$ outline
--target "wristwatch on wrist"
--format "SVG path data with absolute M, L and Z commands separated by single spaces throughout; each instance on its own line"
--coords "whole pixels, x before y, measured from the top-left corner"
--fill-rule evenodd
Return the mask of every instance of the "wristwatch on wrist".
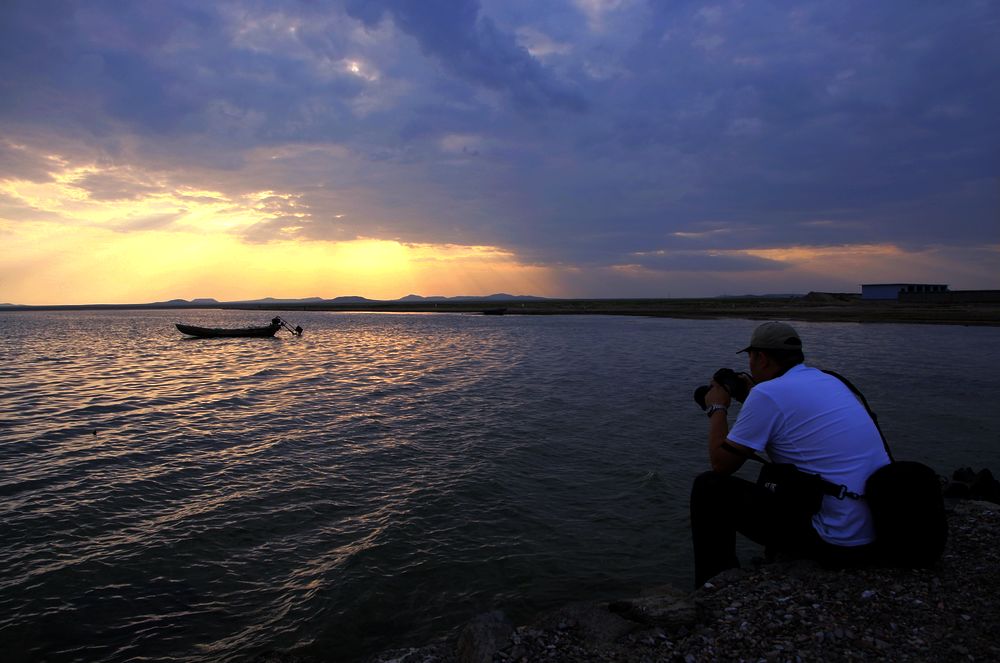
M 723 411 L 724 413 L 728 413 L 728 409 L 725 405 L 719 404 L 712 404 L 706 409 L 706 413 L 709 419 L 714 413 L 718 411 Z

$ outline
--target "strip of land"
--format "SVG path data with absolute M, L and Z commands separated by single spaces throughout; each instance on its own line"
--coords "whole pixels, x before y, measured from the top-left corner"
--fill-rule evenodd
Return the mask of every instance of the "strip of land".
M 0 307 L 0 311 L 105 309 L 115 310 L 136 309 L 223 309 L 277 311 L 352 311 L 385 312 L 489 313 L 509 315 L 569 315 L 600 314 L 703 319 L 726 318 L 869 323 L 904 323 L 1000 326 L 1000 302 L 922 302 L 866 301 L 854 296 L 813 293 L 807 296 L 762 298 L 751 297 L 685 299 L 542 299 L 526 301 L 468 300 L 453 301 L 375 302 L 335 304 L 325 303 L 227 303 L 172 305 L 159 304 L 50 306 L 36 307 Z
M 810 301 L 803 298 L 773 299 L 713 298 L 707 299 L 558 300 L 509 303 L 503 313 L 509 315 L 566 315 L 589 314 L 624 315 L 699 319 L 727 318 L 846 322 L 947 324 L 1000 326 L 1000 304 L 960 304 L 956 305 L 868 301 Z M 386 304 L 375 307 L 307 307 L 303 310 L 346 310 L 426 312 L 482 312 L 487 309 L 473 302 L 444 302 L 436 304 Z M 498 302 L 490 302 L 490 306 L 496 307 Z

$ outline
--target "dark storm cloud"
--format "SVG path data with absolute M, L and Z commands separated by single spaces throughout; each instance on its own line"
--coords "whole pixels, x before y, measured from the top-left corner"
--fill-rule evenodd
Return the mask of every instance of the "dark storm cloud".
M 533 110 L 543 109 L 549 106 L 577 111 L 584 110 L 588 104 L 581 95 L 553 79 L 525 49 L 517 43 L 511 34 L 498 29 L 491 19 L 481 15 L 478 0 L 427 0 L 418 3 L 405 0 L 348 0 L 348 13 L 370 25 L 374 25 L 386 15 L 390 16 L 402 31 L 412 36 L 419 42 L 421 49 L 448 70 L 470 82 L 507 93 L 514 102 Z
M 0 110 L 6 119 L 31 124 L 40 122 L 86 133 L 104 148 L 116 146 L 115 135 L 125 129 L 154 142 L 210 134 L 213 147 L 235 147 L 236 142 L 250 138 L 257 143 L 285 139 L 330 124 L 303 118 L 304 108 L 318 92 L 345 97 L 343 87 L 316 80 L 307 63 L 279 52 L 264 54 L 236 43 L 233 31 L 239 28 L 221 10 L 231 5 L 223 2 L 202 8 L 203 3 L 115 3 L 101 2 L 27 3 L 5 3 L 3 10 L 0 68 L 5 101 Z M 324 114 L 325 119 L 336 114 L 332 103 Z M 258 118 L 254 126 L 247 127 L 247 117 Z
M 250 229 L 247 239 L 349 239 L 356 236 L 503 246 L 532 264 L 603 266 L 634 264 L 636 255 L 671 255 L 690 271 L 700 264 L 751 271 L 775 266 L 731 257 L 730 250 L 801 245 L 839 245 L 890 242 L 909 247 L 996 244 L 999 195 L 997 156 L 1000 152 L 1000 4 L 984 1 L 959 3 L 867 2 L 538 2 L 527 0 L 284 2 L 177 2 L 7 2 L 0 5 L 0 127 L 13 148 L 0 151 L 0 177 L 47 178 L 53 153 L 85 166 L 89 162 L 153 173 L 130 182 L 97 173 L 80 182 L 97 199 L 142 196 L 148 183 L 218 192 L 227 200 L 266 190 L 292 196 L 297 209 L 261 210 L 272 218 Z
M 750 255 L 720 253 L 712 251 L 662 251 L 634 256 L 633 263 L 649 270 L 665 272 L 736 272 L 781 270 L 789 268 L 786 263 Z
M 0 50 L 0 91 L 4 92 L 3 116 L 15 120 L 57 123 L 62 126 L 81 126 L 93 130 L 107 130 L 109 117 L 121 117 L 136 122 L 143 128 L 164 128 L 179 120 L 190 107 L 180 90 L 184 84 L 169 69 L 155 62 L 156 49 L 179 23 L 190 23 L 190 13 L 180 7 L 174 12 L 156 13 L 153 5 L 92 2 L 5 2 L 0 10 L 2 36 Z

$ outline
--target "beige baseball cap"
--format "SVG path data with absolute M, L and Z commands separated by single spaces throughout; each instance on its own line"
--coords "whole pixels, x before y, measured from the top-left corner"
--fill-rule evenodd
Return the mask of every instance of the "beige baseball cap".
M 737 352 L 745 352 L 751 349 L 796 350 L 801 350 L 802 342 L 796 330 L 789 324 L 777 321 L 769 321 L 758 326 L 752 334 L 749 346 Z

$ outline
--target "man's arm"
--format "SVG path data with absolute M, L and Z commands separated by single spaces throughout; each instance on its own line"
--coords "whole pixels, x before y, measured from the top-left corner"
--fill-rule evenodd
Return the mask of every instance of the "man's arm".
M 709 431 L 708 442 L 710 463 L 713 471 L 724 474 L 732 474 L 738 470 L 753 451 L 744 446 L 727 440 L 729 429 L 726 410 L 718 410 L 709 416 Z M 705 402 L 707 406 L 717 404 L 728 408 L 731 402 L 731 397 L 726 390 L 713 381 L 710 390 L 706 395 Z M 728 447 L 735 450 L 727 450 L 724 445 Z

